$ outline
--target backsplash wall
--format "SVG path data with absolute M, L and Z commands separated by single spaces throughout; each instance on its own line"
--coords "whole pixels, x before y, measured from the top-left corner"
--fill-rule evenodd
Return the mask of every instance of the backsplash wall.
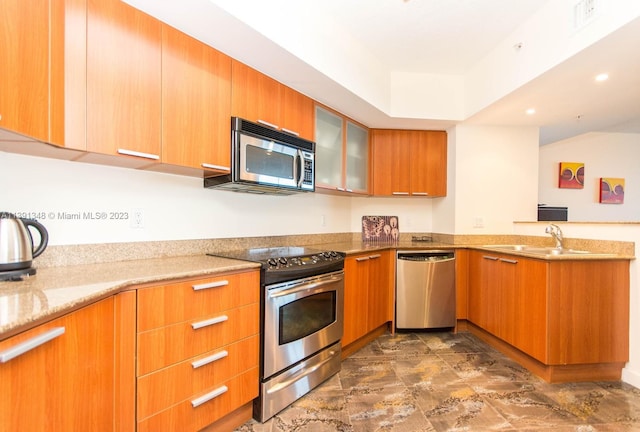
M 410 231 L 431 232 L 431 201 L 426 199 L 408 199 L 364 198 L 358 199 L 317 193 L 288 196 L 262 196 L 204 189 L 201 179 L 167 174 L 37 157 L 0 152 L 0 182 L 3 186 L 0 210 L 37 218 L 48 228 L 51 245 L 62 245 L 177 240 L 355 232 L 360 232 L 360 219 L 365 213 L 396 214 Z M 132 227 L 133 212 L 140 212 L 142 228 Z

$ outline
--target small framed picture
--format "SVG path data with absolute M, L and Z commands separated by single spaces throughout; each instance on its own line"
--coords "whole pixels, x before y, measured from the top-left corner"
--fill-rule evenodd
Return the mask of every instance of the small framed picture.
M 584 182 L 585 168 L 584 163 L 574 162 L 560 162 L 559 167 L 559 188 L 578 189 L 584 188 Z
M 624 200 L 625 178 L 600 178 L 600 203 L 609 204 L 623 204 Z

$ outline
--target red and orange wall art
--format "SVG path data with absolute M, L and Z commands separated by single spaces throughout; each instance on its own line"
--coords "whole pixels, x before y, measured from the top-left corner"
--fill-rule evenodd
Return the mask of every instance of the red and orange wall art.
M 615 204 L 623 204 L 624 200 L 624 194 L 625 182 L 624 178 L 600 178 L 600 203 Z
M 576 162 L 560 162 L 559 167 L 559 188 L 581 189 L 584 188 L 584 180 L 585 168 L 584 163 Z

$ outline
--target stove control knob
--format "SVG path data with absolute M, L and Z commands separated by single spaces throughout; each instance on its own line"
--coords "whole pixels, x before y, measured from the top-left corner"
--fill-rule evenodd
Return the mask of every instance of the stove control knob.
M 332 251 L 331 250 L 330 255 L 335 258 L 336 257 L 338 257 L 338 253 L 336 251 Z
M 269 266 L 274 267 L 278 264 L 276 259 L 274 258 L 269 258 L 267 262 Z
M 284 257 L 280 257 L 278 260 L 279 263 L 283 265 L 287 265 L 287 259 Z

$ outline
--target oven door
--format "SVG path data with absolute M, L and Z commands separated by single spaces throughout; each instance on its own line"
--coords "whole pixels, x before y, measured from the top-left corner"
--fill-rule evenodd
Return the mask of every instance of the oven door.
M 340 340 L 342 336 L 343 330 L 344 272 L 338 271 L 318 276 L 267 286 L 265 290 L 265 307 L 263 380 L 305 358 Z
M 298 181 L 300 175 L 301 151 L 294 147 L 271 140 L 255 137 L 238 132 L 239 146 L 239 180 L 252 182 L 260 184 L 279 186 L 291 188 L 299 188 Z

